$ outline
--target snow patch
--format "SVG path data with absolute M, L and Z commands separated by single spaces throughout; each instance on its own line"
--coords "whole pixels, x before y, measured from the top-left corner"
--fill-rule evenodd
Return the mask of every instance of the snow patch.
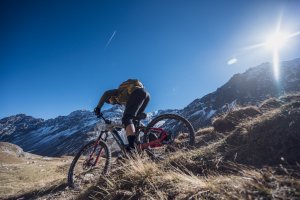
M 206 114 L 205 109 L 205 108 L 202 109 L 195 112 L 191 115 L 189 116 L 191 117 L 200 115 L 203 116 Z
M 208 119 L 212 117 L 216 112 L 216 110 L 210 110 L 206 116 L 206 119 Z

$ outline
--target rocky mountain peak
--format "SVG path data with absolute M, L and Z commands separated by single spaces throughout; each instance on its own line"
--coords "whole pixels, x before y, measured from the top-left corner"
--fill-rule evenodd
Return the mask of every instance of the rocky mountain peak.
M 289 61 L 282 62 L 280 72 L 281 77 L 279 81 L 275 80 L 273 72 L 273 65 L 270 63 L 264 63 L 256 67 L 252 67 L 245 72 L 233 75 L 229 81 L 215 91 L 199 99 L 195 100 L 184 108 L 181 112 L 181 114 L 189 119 L 194 124 L 195 128 L 205 126 L 211 123 L 211 118 L 229 108 L 239 105 L 257 105 L 262 101 L 270 97 L 277 97 L 283 94 L 291 92 L 300 91 L 300 58 Z
M 264 63 L 256 67 L 252 67 L 243 73 L 236 74 L 226 83 L 215 91 L 201 98 L 197 98 L 182 110 L 161 110 L 148 113 L 148 116 L 144 123 L 152 119 L 156 116 L 166 113 L 176 113 L 185 117 L 190 120 L 196 130 L 201 127 L 209 125 L 213 117 L 241 105 L 256 105 L 267 98 L 279 96 L 286 93 L 300 91 L 300 58 L 294 60 L 282 62 L 280 72 L 281 78 L 279 82 L 275 81 L 273 73 L 273 67 L 271 63 Z M 0 141 L 8 142 L 16 144 L 20 146 L 26 151 L 30 151 L 37 154 L 51 156 L 56 156 L 68 154 L 73 154 L 81 146 L 90 140 L 96 137 L 92 131 L 96 123 L 101 123 L 101 120 L 96 118 L 92 111 L 85 110 L 77 110 L 66 116 L 60 116 L 56 118 L 47 120 L 39 119 L 23 114 L 16 115 L 4 118 L 0 120 Z M 124 106 L 115 105 L 109 109 L 103 111 L 105 117 L 114 121 L 120 121 L 124 110 Z

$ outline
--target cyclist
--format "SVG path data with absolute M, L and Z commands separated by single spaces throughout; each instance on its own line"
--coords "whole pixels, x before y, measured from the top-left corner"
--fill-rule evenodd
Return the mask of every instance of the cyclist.
M 139 80 L 135 79 L 129 79 L 119 85 L 118 89 L 107 90 L 102 96 L 99 101 L 98 104 L 94 110 L 94 113 L 98 116 L 102 115 L 101 110 L 103 103 L 125 105 L 125 110 L 122 119 L 122 123 L 125 127 L 125 129 L 128 141 L 128 146 L 127 150 L 130 152 L 134 150 L 135 134 L 135 127 L 133 123 L 133 118 L 144 112 L 145 109 L 150 99 L 150 95 L 145 89 L 143 85 Z

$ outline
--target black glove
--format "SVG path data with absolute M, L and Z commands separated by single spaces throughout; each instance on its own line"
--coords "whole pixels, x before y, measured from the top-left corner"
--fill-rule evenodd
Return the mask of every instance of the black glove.
M 105 122 L 105 124 L 111 124 L 113 122 L 110 120 L 106 119 Z
M 98 117 L 102 116 L 102 114 L 99 107 L 96 107 L 94 110 L 94 114 Z

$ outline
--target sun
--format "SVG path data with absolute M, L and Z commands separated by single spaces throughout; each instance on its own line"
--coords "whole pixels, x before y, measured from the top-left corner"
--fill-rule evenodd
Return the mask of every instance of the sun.
M 292 38 L 297 37 L 295 36 L 300 36 L 300 31 L 299 31 L 289 34 L 280 30 L 280 26 L 278 26 L 277 30 L 264 41 L 266 42 L 259 43 L 246 47 L 245 46 L 245 50 L 256 49 L 256 48 L 265 47 L 272 53 L 273 67 L 274 74 L 275 80 L 277 80 L 278 82 L 280 75 L 280 53 L 285 46 L 286 46 L 288 41 Z
M 278 50 L 283 47 L 286 43 L 288 39 L 288 34 L 286 34 L 281 32 L 277 32 L 275 33 L 269 37 L 265 43 L 266 47 L 270 49 L 277 50 Z
M 287 46 L 288 41 L 295 37 L 300 36 L 300 30 L 287 34 L 287 32 L 283 32 L 281 27 L 282 23 L 282 17 L 280 14 L 277 24 L 277 26 L 274 33 L 267 38 L 264 42 L 254 44 L 243 48 L 243 51 L 246 51 L 264 47 L 272 54 L 274 76 L 275 80 L 279 81 L 280 75 L 280 54 L 284 49 L 285 46 Z M 233 58 L 235 59 L 231 59 L 226 63 L 229 65 L 236 63 L 237 59 L 238 58 Z

